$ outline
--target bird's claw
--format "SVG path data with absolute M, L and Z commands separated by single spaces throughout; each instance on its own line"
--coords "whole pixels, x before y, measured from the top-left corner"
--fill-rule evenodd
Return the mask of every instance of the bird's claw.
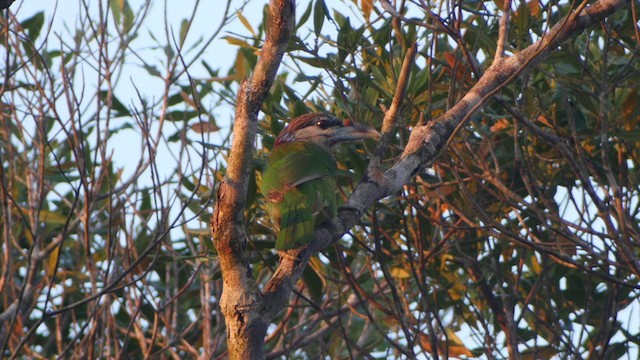
M 288 259 L 292 261 L 297 262 L 299 261 L 298 256 L 298 252 L 292 253 L 294 254 L 291 253 L 287 250 L 279 250 L 278 253 L 281 259 L 284 258 Z

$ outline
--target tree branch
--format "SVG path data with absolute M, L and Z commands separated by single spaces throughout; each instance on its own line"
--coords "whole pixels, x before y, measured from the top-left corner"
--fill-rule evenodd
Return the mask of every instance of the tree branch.
M 217 200 L 212 221 L 212 232 L 214 244 L 218 253 L 223 279 L 223 291 L 220 301 L 221 311 L 225 317 L 227 329 L 227 340 L 230 359 L 255 359 L 263 357 L 262 344 L 269 322 L 256 311 L 262 299 L 260 292 L 251 274 L 245 255 L 247 236 L 245 231 L 243 211 L 246 198 L 254 144 L 257 131 L 257 115 L 272 84 L 293 30 L 295 15 L 295 5 L 293 0 L 272 0 L 269 5 L 269 15 L 266 38 L 253 75 L 242 83 L 238 93 L 232 145 L 228 160 L 228 166 L 225 178 L 219 187 Z

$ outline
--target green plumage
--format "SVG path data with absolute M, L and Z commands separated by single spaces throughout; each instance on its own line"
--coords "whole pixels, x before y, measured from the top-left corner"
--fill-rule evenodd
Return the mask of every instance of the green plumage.
M 313 236 L 314 226 L 336 215 L 336 183 L 333 177 L 337 170 L 336 162 L 330 153 L 320 146 L 310 142 L 291 142 L 280 144 L 274 148 L 269 158 L 267 166 L 263 174 L 261 190 L 268 201 L 267 210 L 278 233 L 275 248 L 279 250 L 285 250 L 301 246 L 310 242 Z

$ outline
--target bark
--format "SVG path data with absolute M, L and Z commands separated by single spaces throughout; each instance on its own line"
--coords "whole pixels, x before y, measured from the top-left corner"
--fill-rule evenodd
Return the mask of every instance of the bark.
M 229 355 L 231 359 L 263 359 L 262 343 L 269 323 L 286 305 L 293 289 L 310 257 L 322 250 L 338 239 L 356 224 L 361 214 L 375 201 L 396 192 L 424 167 L 430 165 L 466 120 L 502 88 L 528 69 L 542 61 L 562 42 L 630 3 L 628 0 L 600 0 L 585 8 L 576 10 L 556 25 L 539 41 L 511 57 L 498 56 L 477 83 L 461 101 L 439 118 L 414 128 L 403 154 L 393 167 L 383 173 L 375 166 L 370 167 L 367 175 L 356 188 L 338 217 L 316 229 L 313 241 L 305 247 L 288 251 L 288 256 L 283 256 L 273 276 L 261 293 L 252 277 L 245 255 L 247 236 L 244 227 L 243 212 L 255 137 L 257 113 L 271 85 L 293 28 L 294 10 L 293 0 L 272 0 L 270 4 L 270 17 L 267 29 L 267 38 L 252 78 L 244 82 L 239 90 L 232 144 L 226 177 L 220 187 L 212 224 L 212 231 L 221 267 L 224 287 L 221 302 L 221 310 L 226 320 Z
M 218 195 L 212 223 L 213 242 L 217 251 L 223 277 L 223 291 L 220 301 L 220 309 L 226 321 L 229 359 L 263 359 L 262 345 L 270 319 L 263 316 L 258 311 L 262 300 L 262 296 L 251 274 L 245 253 L 248 236 L 245 232 L 243 213 L 257 127 L 257 116 L 261 106 L 272 84 L 293 30 L 295 15 L 295 5 L 293 0 L 272 0 L 269 5 L 269 15 L 266 38 L 253 74 L 250 79 L 244 81 L 239 89 L 233 133 L 233 138 L 226 175 L 218 190 Z

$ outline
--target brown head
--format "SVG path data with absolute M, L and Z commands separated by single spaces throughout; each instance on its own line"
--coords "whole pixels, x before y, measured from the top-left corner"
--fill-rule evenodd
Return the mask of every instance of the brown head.
M 317 144 L 329 150 L 335 145 L 339 143 L 367 139 L 377 139 L 381 136 L 374 128 L 348 119 L 341 120 L 329 114 L 315 113 L 310 113 L 298 117 L 292 120 L 288 126 L 280 133 L 275 142 L 274 147 L 284 143 L 298 141 L 309 141 Z

